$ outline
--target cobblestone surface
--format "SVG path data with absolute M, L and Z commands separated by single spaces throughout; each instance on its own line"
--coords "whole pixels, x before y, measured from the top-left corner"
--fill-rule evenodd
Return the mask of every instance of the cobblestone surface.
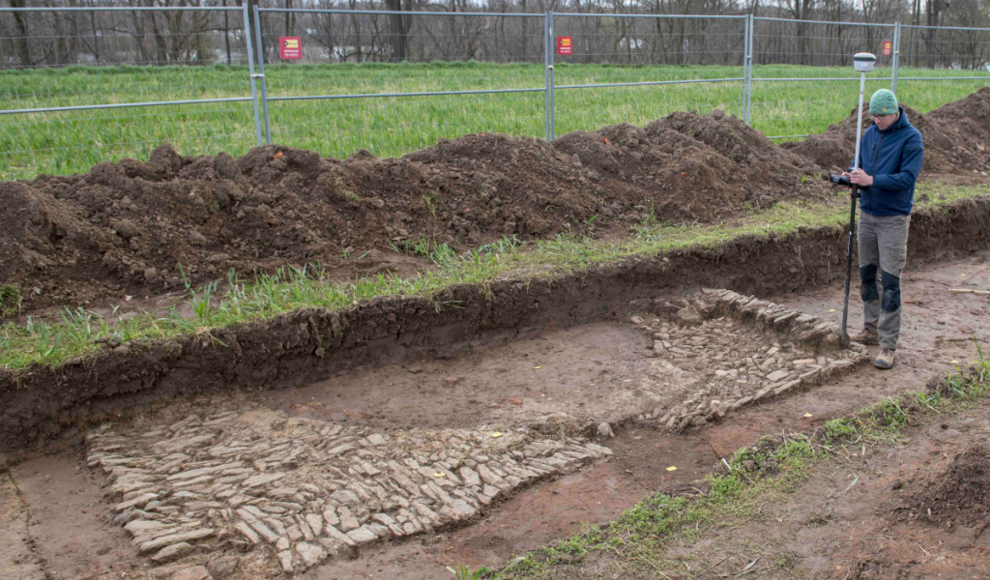
M 821 383 L 828 376 L 849 370 L 869 360 L 864 346 L 853 342 L 845 348 L 840 348 L 839 327 L 835 323 L 750 296 L 744 296 L 731 291 L 707 289 L 681 304 L 664 303 L 655 308 L 666 316 L 647 325 L 641 316 L 635 321 L 654 338 L 651 355 L 660 358 L 665 366 L 703 377 L 704 386 L 668 411 L 658 409 L 643 419 L 657 421 L 663 428 L 681 430 L 724 417 L 728 412 L 802 387 Z
M 304 419 L 287 419 L 266 411 L 193 415 L 173 424 L 132 431 L 99 430 L 88 435 L 88 466 L 105 471 L 108 497 L 114 502 L 115 523 L 125 526 L 139 552 L 157 564 L 166 564 L 196 553 L 220 552 L 228 548 L 267 551 L 287 574 L 302 571 L 338 554 L 355 552 L 365 545 L 448 527 L 476 518 L 496 499 L 536 480 L 568 472 L 611 455 L 611 451 L 594 443 L 565 437 L 559 440 L 535 438 L 527 431 L 500 432 L 459 430 L 376 433 L 361 427 L 347 427 Z

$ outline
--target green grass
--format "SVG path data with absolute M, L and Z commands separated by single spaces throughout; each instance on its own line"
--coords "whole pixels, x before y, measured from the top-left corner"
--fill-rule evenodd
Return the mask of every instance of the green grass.
M 22 296 L 19 287 L 8 284 L 0 284 L 0 318 L 11 316 L 16 314 L 20 306 Z
M 909 426 L 936 416 L 961 412 L 990 393 L 990 361 L 977 344 L 978 358 L 970 368 L 946 374 L 930 389 L 888 398 L 826 424 L 826 428 L 811 435 L 765 436 L 753 446 L 738 450 L 728 462 L 728 470 L 707 476 L 708 489 L 690 496 L 661 493 L 652 495 L 622 513 L 618 519 L 606 525 L 586 528 L 579 533 L 516 558 L 510 567 L 480 577 L 501 580 L 561 580 L 574 577 L 577 569 L 586 577 L 585 561 L 593 562 L 600 578 L 634 578 L 649 577 L 710 578 L 714 562 L 704 561 L 703 552 L 691 553 L 683 547 L 700 539 L 713 537 L 719 530 L 738 526 L 761 517 L 761 506 L 778 505 L 787 501 L 787 496 L 801 489 L 813 467 L 831 460 L 847 460 L 865 444 L 898 444 Z M 785 552 L 774 555 L 769 569 L 786 570 L 795 566 L 797 555 Z M 814 519 L 808 525 L 825 525 L 826 520 Z M 691 559 L 690 569 L 681 565 Z
M 382 296 L 419 296 L 433 300 L 437 309 L 458 306 L 441 302 L 434 297 L 454 284 L 475 284 L 485 288 L 494 280 L 507 277 L 551 279 L 583 268 L 612 263 L 633 256 L 652 256 L 688 247 L 712 247 L 742 235 L 783 236 L 801 228 L 834 227 L 844 224 L 849 213 L 844 203 L 787 202 L 749 215 L 731 224 L 703 225 L 662 224 L 648 221 L 640 224 L 632 236 L 618 241 L 607 241 L 564 235 L 523 245 L 511 237 L 457 255 L 448 245 L 423 240 L 392 249 L 428 258 L 435 264 L 429 271 L 407 278 L 386 274 L 339 283 L 330 283 L 319 269 L 286 269 L 246 281 L 231 270 L 221 293 L 219 281 L 197 289 L 187 288 L 186 303 L 194 315 L 182 317 L 175 306 L 165 314 L 142 313 L 125 319 L 115 316 L 106 318 L 82 309 L 62 311 L 57 321 L 29 317 L 24 324 L 9 322 L 0 328 L 0 368 L 17 371 L 33 364 L 56 365 L 95 352 L 108 342 L 140 344 L 147 341 L 210 332 L 215 329 L 272 317 L 304 308 L 346 310 L 360 301 Z M 919 184 L 918 207 L 940 208 L 954 201 L 990 193 L 990 186 L 955 188 L 934 184 Z
M 579 569 L 587 556 L 594 556 L 601 570 L 600 577 L 662 577 L 686 572 L 676 558 L 667 559 L 663 556 L 667 548 L 675 544 L 692 543 L 714 528 L 726 528 L 756 517 L 760 505 L 769 498 L 791 493 L 803 483 L 813 462 L 824 457 L 823 448 L 805 435 L 764 438 L 751 448 L 745 448 L 726 461 L 730 468 L 726 473 L 708 475 L 706 489 L 696 489 L 696 493 L 688 495 L 655 494 L 641 501 L 621 514 L 618 519 L 604 526 L 586 528 L 578 534 L 524 555 L 519 563 L 510 570 L 497 573 L 493 578 L 537 580 L 572 578 L 571 570 Z M 693 571 L 700 573 L 700 563 L 691 562 Z M 602 568 L 601 560 L 610 564 Z
M 30 178 L 39 173 L 62 174 L 87 171 L 94 163 L 127 157 L 146 158 L 149 149 L 170 140 L 183 154 L 242 154 L 255 145 L 253 108 L 250 102 L 0 116 L 0 179 Z M 544 137 L 544 93 L 282 102 L 270 103 L 274 141 L 341 158 L 363 148 L 379 156 L 396 156 L 472 132 L 494 131 L 517 135 Z M 0 108 L 13 109 L 129 102 L 251 96 L 246 67 L 78 67 L 0 73 Z M 469 62 L 420 64 L 273 65 L 266 68 L 270 96 L 526 88 L 543 88 L 543 66 L 527 64 L 488 64 Z M 695 110 L 703 114 L 717 108 L 741 115 L 742 82 L 622 88 L 557 90 L 556 95 L 557 135 L 624 122 L 641 125 L 676 111 Z M 768 135 L 817 134 L 846 116 L 855 105 L 858 92 L 854 82 L 754 82 L 753 125 Z M 559 64 L 556 68 L 556 85 L 742 77 L 742 67 L 619 66 Z M 961 81 L 902 81 L 899 86 L 899 99 L 924 113 L 987 85 L 987 80 Z M 756 77 L 853 77 L 847 68 L 769 65 L 755 67 Z M 971 76 L 970 72 L 903 68 L 900 76 Z M 889 87 L 889 69 L 878 69 L 869 75 L 868 90 Z

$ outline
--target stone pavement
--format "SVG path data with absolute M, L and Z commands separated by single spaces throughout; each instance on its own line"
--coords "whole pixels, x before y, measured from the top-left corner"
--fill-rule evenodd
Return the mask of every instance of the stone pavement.
M 459 430 L 374 432 L 368 429 L 300 418 L 289 419 L 265 410 L 260 411 L 193 414 L 176 423 L 143 430 L 97 430 L 88 435 L 88 465 L 106 472 L 106 491 L 114 503 L 115 523 L 124 525 L 139 553 L 162 565 L 193 555 L 232 550 L 261 550 L 272 556 L 286 574 L 303 570 L 341 553 L 349 555 L 369 544 L 451 527 L 476 519 L 494 501 L 536 481 L 571 471 L 612 454 L 608 448 L 571 438 L 547 439 L 524 429 L 504 432 Z
M 639 316 L 636 320 L 654 339 L 651 355 L 662 359 L 662 364 L 703 377 L 705 385 L 666 413 L 661 408 L 645 419 L 657 421 L 664 428 L 680 430 L 722 418 L 730 411 L 804 387 L 819 384 L 833 374 L 848 371 L 869 360 L 864 346 L 853 342 L 843 349 L 839 343 L 840 328 L 835 323 L 772 303 L 726 290 L 706 290 L 678 305 L 667 302 L 657 308 L 665 317 L 648 324 Z

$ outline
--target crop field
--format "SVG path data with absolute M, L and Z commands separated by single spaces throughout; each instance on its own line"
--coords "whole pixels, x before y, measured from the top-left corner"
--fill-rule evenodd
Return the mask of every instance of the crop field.
M 142 158 L 162 141 L 170 141 L 182 154 L 242 154 L 255 145 L 253 106 L 246 101 L 211 104 L 80 111 L 0 116 L 0 179 L 31 178 L 39 173 L 60 174 L 84 172 L 95 163 L 129 157 Z M 273 141 L 341 158 L 363 148 L 380 157 L 397 156 L 469 133 L 493 132 L 540 137 L 544 135 L 544 93 L 536 93 L 270 102 Z M 739 116 L 742 112 L 742 82 L 563 90 L 567 85 L 743 77 L 742 67 L 638 67 L 560 64 L 556 69 L 556 135 L 624 122 L 642 125 L 675 111 L 694 110 L 702 114 L 718 108 Z M 15 109 L 188 99 L 251 97 L 246 67 L 187 67 L 77 67 L 0 73 L 0 108 Z M 542 65 L 465 63 L 326 65 L 279 65 L 266 67 L 269 96 L 284 96 L 526 88 L 544 87 Z M 770 137 L 818 133 L 847 115 L 857 99 L 855 82 L 758 82 L 753 82 L 752 125 Z M 900 100 L 924 113 L 987 85 L 981 80 L 899 81 Z M 847 69 L 768 65 L 755 67 L 756 78 L 853 77 Z M 969 72 L 902 68 L 899 76 L 971 76 Z M 868 78 L 868 91 L 889 86 L 890 69 L 877 69 Z

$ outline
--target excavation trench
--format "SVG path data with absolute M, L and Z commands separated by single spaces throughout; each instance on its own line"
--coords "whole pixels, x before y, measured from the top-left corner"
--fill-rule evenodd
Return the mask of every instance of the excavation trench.
M 472 287 L 456 287 L 436 301 L 383 300 L 335 315 L 311 311 L 213 333 L 226 347 L 192 338 L 140 349 L 106 351 L 91 361 L 23 374 L 5 386 L 5 438 L 23 453 L 65 429 L 82 429 L 87 477 L 79 481 L 73 459 L 30 458 L 11 472 L 24 490 L 21 502 L 35 506 L 33 536 L 44 569 L 112 568 L 97 545 L 86 546 L 102 557 L 65 558 L 63 548 L 80 549 L 60 526 L 60 514 L 84 501 L 91 512 L 70 517 L 80 530 L 104 529 L 121 544 L 109 551 L 131 568 L 153 564 L 161 578 L 182 566 L 236 564 L 243 574 L 266 577 L 290 571 L 319 577 L 361 577 L 369 566 L 398 571 L 421 568 L 435 578 L 438 563 L 504 561 L 510 554 L 576 530 L 580 522 L 607 520 L 647 492 L 691 482 L 740 445 L 781 427 L 805 428 L 832 412 L 844 412 L 885 390 L 914 387 L 949 358 L 971 356 L 965 333 L 984 338 L 988 329 L 965 318 L 986 313 L 983 302 L 963 303 L 966 310 L 919 314 L 925 340 L 934 338 L 935 359 L 913 358 L 908 344 L 899 374 L 867 379 L 855 367 L 866 360 L 861 350 L 842 351 L 834 341 L 843 231 L 824 227 L 777 239 L 745 238 L 714 249 L 685 251 L 653 259 L 635 259 L 545 283 L 499 282 L 488 297 Z M 926 260 L 943 264 L 929 273 L 933 305 L 957 274 L 976 284 L 984 277 L 990 202 L 981 198 L 913 216 L 911 264 Z M 726 287 L 773 298 L 779 305 L 730 291 L 700 291 L 699 287 Z M 960 337 L 938 334 L 938 318 L 958 326 Z M 601 421 L 619 436 L 596 445 Z M 9 420 L 16 405 L 36 411 Z M 657 437 L 656 430 L 687 432 L 687 436 Z M 44 500 L 53 492 L 64 504 Z
M 457 356 L 479 346 L 512 340 L 530 333 L 616 319 L 635 300 L 689 296 L 701 287 L 725 288 L 766 298 L 826 284 L 840 277 L 844 270 L 845 233 L 838 226 L 799 231 L 784 237 L 741 237 L 712 248 L 696 248 L 654 257 L 637 257 L 548 279 L 494 281 L 487 289 L 468 285 L 453 286 L 431 300 L 399 297 L 377 299 L 341 312 L 303 310 L 271 319 L 173 340 L 121 346 L 53 368 L 44 367 L 0 374 L 0 437 L 5 453 L 33 449 L 65 429 L 145 410 L 149 404 L 181 396 L 237 390 L 278 389 L 323 381 L 341 372 L 391 362 L 408 362 Z M 913 215 L 909 251 L 913 263 L 942 258 L 948 254 L 972 252 L 986 247 L 990 225 L 990 200 L 980 197 L 933 210 L 922 210 Z
M 207 405 L 169 405 L 157 413 L 92 429 L 86 434 L 87 465 L 103 475 L 115 522 L 125 527 L 139 553 L 162 565 L 194 554 L 216 559 L 233 550 L 261 554 L 254 561 L 257 573 L 297 573 L 333 557 L 358 555 L 386 540 L 402 541 L 437 531 L 461 527 L 487 514 L 493 504 L 528 487 L 607 460 L 613 451 L 590 440 L 614 437 L 613 427 L 634 423 L 679 431 L 719 420 L 747 406 L 817 386 L 855 369 L 869 358 L 862 344 L 841 348 L 836 323 L 730 290 L 705 289 L 675 305 L 659 297 L 630 304 L 653 320 L 634 314 L 627 324 L 590 324 L 505 346 L 478 355 L 469 368 L 453 363 L 446 371 L 463 369 L 466 374 L 423 381 L 424 367 L 404 366 L 413 377 L 392 378 L 394 364 L 349 381 L 332 380 L 290 391 L 299 402 L 248 396 L 216 398 Z

